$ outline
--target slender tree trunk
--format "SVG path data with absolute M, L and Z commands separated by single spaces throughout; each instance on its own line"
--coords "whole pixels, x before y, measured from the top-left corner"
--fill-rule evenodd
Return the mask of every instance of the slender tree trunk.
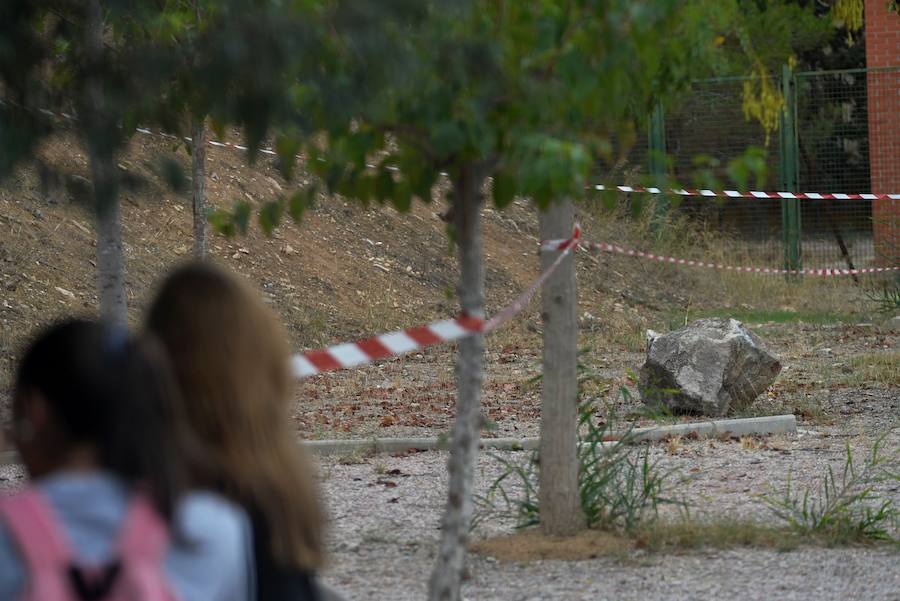
M 117 135 L 116 124 L 106 98 L 100 72 L 104 58 L 104 46 L 103 37 L 104 25 L 102 8 L 99 0 L 89 0 L 86 9 L 86 66 L 88 77 L 85 86 L 82 126 L 91 168 L 97 215 L 97 262 L 101 316 L 116 323 L 127 325 L 127 299 L 126 295 L 120 207 L 118 200 L 118 177 L 114 156 L 114 141 Z
M 194 235 L 193 244 L 195 258 L 202 261 L 206 258 L 208 250 L 208 232 L 206 198 L 206 150 L 205 117 L 194 118 L 192 125 L 192 195 L 193 217 L 193 231 Z
M 429 597 L 430 601 L 458 601 L 466 548 L 473 510 L 473 482 L 480 436 L 481 418 L 480 410 L 484 344 L 483 335 L 474 335 L 460 341 L 457 368 L 457 413 L 452 433 L 451 455 L 448 463 L 449 475 L 448 498 L 442 522 L 442 534 L 437 560 L 430 578 Z M 460 278 L 458 290 L 462 311 L 471 316 L 483 317 L 484 295 L 481 224 L 481 185 L 484 179 L 470 171 L 464 171 L 454 185 L 454 214 L 460 262 Z
M 97 207 L 97 264 L 99 283 L 101 317 L 124 326 L 127 322 L 127 306 L 120 206 L 117 200 L 106 205 Z M 109 157 L 96 157 L 92 152 L 90 159 L 95 190 L 105 177 L 110 171 L 114 172 L 115 166 Z
M 574 253 L 569 255 L 547 280 L 542 289 L 543 361 L 539 487 L 540 522 L 544 533 L 559 536 L 572 535 L 586 526 L 585 517 L 581 509 L 578 485 L 577 434 L 578 387 L 577 382 L 577 295 Z M 539 216 L 540 235 L 543 240 L 568 238 L 572 234 L 574 223 L 574 208 L 570 199 L 549 205 Z M 541 269 L 545 270 L 557 259 L 559 252 L 541 252 Z

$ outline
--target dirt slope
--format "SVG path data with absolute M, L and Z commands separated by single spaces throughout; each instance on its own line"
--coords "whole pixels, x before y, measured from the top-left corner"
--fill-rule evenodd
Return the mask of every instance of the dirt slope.
M 315 345 L 371 331 L 371 327 L 390 328 L 454 313 L 455 263 L 438 213 L 446 207 L 440 199 L 404 215 L 385 208 L 365 209 L 337 198 L 323 199 L 299 227 L 289 223 L 268 239 L 254 226 L 247 236 L 230 240 L 216 236 L 211 241 L 211 254 L 220 262 L 249 276 L 280 312 L 298 346 Z M 45 190 L 35 168 L 22 168 L 0 188 L 0 281 L 3 285 L 0 318 L 4 333 L 2 353 L 9 353 L 31 328 L 57 315 L 73 312 L 93 313 L 96 306 L 93 223 L 84 198 L 89 194 L 87 157 L 73 136 L 64 136 L 47 143 L 40 153 L 44 160 L 66 174 L 66 189 Z M 158 174 L 158 156 L 172 152 L 171 141 L 138 135 L 118 164 L 133 185 L 123 193 L 124 234 L 131 319 L 137 321 L 153 283 L 169 266 L 190 257 L 190 209 L 186 192 L 179 195 L 168 188 Z M 528 205 L 522 202 L 502 215 L 486 209 L 485 243 L 489 309 L 498 308 L 536 275 L 536 222 Z M 247 166 L 243 154 L 227 149 L 209 148 L 208 192 L 213 205 L 229 205 L 238 198 L 261 202 L 291 189 L 264 158 L 254 167 Z M 188 158 L 182 149 L 176 155 L 187 170 Z
M 418 204 L 406 215 L 383 207 L 364 208 L 337 198 L 322 198 L 300 225 L 286 224 L 268 239 L 255 224 L 247 235 L 233 239 L 212 236 L 209 249 L 215 260 L 247 276 L 279 313 L 298 351 L 455 315 L 455 264 L 439 214 L 447 205 L 438 197 L 431 205 Z M 15 353 L 34 328 L 66 313 L 95 315 L 97 306 L 94 239 L 86 156 L 73 135 L 62 135 L 45 144 L 39 155 L 66 176 L 49 187 L 32 167 L 24 167 L 0 185 L 0 407 L 6 394 Z M 616 256 L 579 253 L 578 268 L 583 335 L 605 360 L 633 365 L 644 327 L 666 327 L 671 316 L 695 306 L 728 305 L 735 280 Z M 188 192 L 174 193 L 160 175 L 159 156 L 175 156 L 189 173 L 189 156 L 164 138 L 137 135 L 118 163 L 127 184 L 122 196 L 127 279 L 132 324 L 138 324 L 155 281 L 173 265 L 191 257 L 191 216 Z M 424 425 L 422 415 L 347 408 L 342 401 L 356 399 L 361 404 L 380 397 L 425 403 L 444 419 L 452 413 L 452 349 L 438 349 L 413 357 L 319 379 L 303 394 L 333 399 L 336 417 L 310 419 L 306 411 L 297 410 L 298 427 L 306 432 L 355 430 L 357 414 L 371 414 L 382 427 Z M 485 208 L 485 242 L 488 312 L 492 314 L 525 288 L 537 274 L 537 225 L 533 209 L 523 200 L 502 213 Z M 497 407 L 494 418 L 535 416 L 535 392 L 524 385 L 539 360 L 539 303 L 534 302 L 522 317 L 489 340 L 490 365 L 504 374 L 487 382 L 489 405 L 493 389 L 502 397 L 520 401 L 507 417 Z M 239 198 L 259 203 L 302 185 L 308 177 L 301 172 L 295 184 L 285 182 L 264 155 L 255 166 L 248 166 L 244 154 L 225 148 L 208 149 L 208 192 L 212 205 L 228 206 Z M 580 219 L 589 238 L 640 245 L 629 228 L 611 219 L 596 219 L 581 210 Z M 421 388 L 404 392 L 411 369 L 422 377 Z

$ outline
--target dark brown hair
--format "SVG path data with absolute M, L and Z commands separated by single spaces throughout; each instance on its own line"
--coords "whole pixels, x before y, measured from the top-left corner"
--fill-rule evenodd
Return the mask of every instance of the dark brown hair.
M 77 445 L 88 445 L 95 450 L 99 466 L 120 478 L 129 486 L 144 489 L 164 517 L 171 518 L 177 499 L 183 491 L 186 478 L 183 462 L 186 454 L 184 430 L 179 428 L 172 418 L 177 406 L 178 387 L 175 383 L 165 354 L 158 343 L 147 337 L 132 338 L 124 328 L 85 320 L 71 319 L 52 326 L 40 333 L 24 352 L 17 370 L 15 384 L 14 420 L 18 424 L 29 395 L 38 393 L 46 403 L 52 420 L 52 438 L 39 442 L 55 461 L 63 461 L 67 452 Z
M 321 509 L 310 467 L 291 427 L 287 409 L 294 382 L 290 369 L 286 333 L 274 315 L 249 286 L 225 270 L 208 264 L 189 264 L 176 269 L 165 279 L 150 309 L 146 323 L 147 330 L 160 339 L 170 355 L 183 397 L 183 413 L 206 460 L 196 462 L 192 471 L 197 484 L 213 488 L 232 498 L 264 521 L 270 535 L 273 556 L 285 564 L 312 571 L 323 562 L 323 538 Z

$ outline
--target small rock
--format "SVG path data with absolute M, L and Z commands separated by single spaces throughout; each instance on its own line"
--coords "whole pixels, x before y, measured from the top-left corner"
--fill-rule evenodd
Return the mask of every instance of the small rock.
M 885 323 L 882 329 L 886 332 L 900 332 L 900 314 L 892 318 Z
M 266 180 L 277 190 L 280 192 L 282 191 L 282 186 L 273 178 L 269 176 L 266 176 Z
M 286 254 L 287 255 L 291 255 L 296 254 L 297 251 L 291 246 L 290 245 L 286 245 L 281 248 L 282 253 Z
M 74 300 L 76 297 L 74 293 L 70 291 L 60 287 L 55 287 L 56 292 L 57 291 L 64 296 L 70 299 Z

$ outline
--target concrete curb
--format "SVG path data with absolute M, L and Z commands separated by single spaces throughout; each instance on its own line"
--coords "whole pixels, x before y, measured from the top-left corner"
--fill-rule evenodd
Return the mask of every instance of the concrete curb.
M 767 435 L 796 432 L 796 419 L 794 415 L 786 415 L 711 421 L 633 429 L 635 441 L 657 441 L 676 436 L 696 436 L 700 438 L 712 438 L 723 436 Z M 302 443 L 311 454 L 321 456 L 359 453 L 364 454 L 393 453 L 411 450 L 426 451 L 446 449 L 447 442 L 434 438 L 383 438 L 366 440 L 326 440 L 306 441 Z M 481 447 L 485 449 L 500 450 L 529 450 L 538 449 L 540 439 L 531 437 L 518 439 L 508 438 L 485 438 L 481 440 Z
M 794 415 L 787 415 L 719 420 L 634 429 L 633 433 L 636 441 L 657 441 L 676 436 L 695 436 L 701 438 L 712 438 L 724 436 L 766 435 L 796 432 L 796 419 Z M 357 454 L 397 453 L 411 450 L 418 451 L 446 450 L 447 442 L 437 438 L 378 438 L 366 440 L 353 439 L 341 440 L 319 440 L 300 442 L 311 454 L 319 456 Z M 481 441 L 481 448 L 496 450 L 533 450 L 539 447 L 539 438 L 486 438 Z M 14 464 L 19 460 L 14 452 L 2 452 L 0 456 L 0 465 Z
M 752 418 L 727 419 L 649 428 L 641 428 L 634 431 L 636 438 L 640 441 L 656 441 L 675 436 L 686 436 L 695 434 L 701 438 L 711 438 L 723 436 L 767 435 L 796 432 L 797 427 L 795 415 L 791 414 L 786 415 L 758 417 Z

